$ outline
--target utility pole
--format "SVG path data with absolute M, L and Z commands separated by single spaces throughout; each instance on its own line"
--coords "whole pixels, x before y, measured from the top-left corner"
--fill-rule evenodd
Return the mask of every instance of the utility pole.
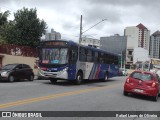
M 81 14 L 80 23 L 80 30 L 79 41 L 79 45 L 81 43 L 82 37 L 82 16 Z
M 81 14 L 80 23 L 80 32 L 79 39 L 79 43 L 81 43 L 82 38 L 82 34 L 86 32 L 94 27 L 104 21 L 108 19 L 103 19 L 99 22 L 92 26 L 86 30 L 82 32 L 82 16 Z

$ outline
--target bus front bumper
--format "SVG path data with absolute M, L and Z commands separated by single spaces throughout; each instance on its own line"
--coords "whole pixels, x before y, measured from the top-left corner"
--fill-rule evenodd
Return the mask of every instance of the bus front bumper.
M 39 71 L 38 75 L 38 79 L 49 79 L 53 78 L 58 79 L 68 79 L 68 75 L 67 71 L 54 72 L 50 72 L 42 71 L 43 70 Z

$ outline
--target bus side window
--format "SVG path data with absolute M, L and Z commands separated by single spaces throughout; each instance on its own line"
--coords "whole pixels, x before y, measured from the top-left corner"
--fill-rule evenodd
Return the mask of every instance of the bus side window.
M 111 55 L 110 62 L 110 64 L 114 63 L 114 57 L 115 56 Z
M 70 55 L 71 58 L 69 58 L 73 61 L 71 62 L 76 62 L 78 57 L 78 47 L 77 46 L 73 46 L 73 50 L 72 48 Z
M 118 63 L 117 56 L 115 56 L 115 65 L 119 64 Z
M 98 53 L 99 52 L 95 52 L 94 62 L 98 63 L 99 61 L 98 56 L 99 58 Z
M 74 50 L 73 53 L 73 61 L 76 62 L 78 57 L 77 55 L 78 55 L 76 50 Z
M 88 49 L 87 52 L 87 62 L 93 62 L 93 60 L 92 57 L 93 59 L 92 55 L 92 51 Z
M 110 63 L 110 59 L 108 54 L 106 54 L 106 63 L 109 64 Z
M 100 63 L 104 63 L 104 59 L 105 59 L 104 53 L 100 53 L 99 56 L 100 54 L 99 59 L 99 61 Z
M 111 64 L 112 62 L 112 55 L 108 54 L 108 64 Z
M 80 47 L 79 60 L 82 62 L 86 62 L 86 49 L 82 47 Z

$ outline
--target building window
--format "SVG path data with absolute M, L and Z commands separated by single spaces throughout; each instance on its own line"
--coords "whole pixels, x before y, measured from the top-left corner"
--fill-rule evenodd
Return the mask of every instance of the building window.
M 132 55 L 133 51 L 129 51 L 129 55 Z

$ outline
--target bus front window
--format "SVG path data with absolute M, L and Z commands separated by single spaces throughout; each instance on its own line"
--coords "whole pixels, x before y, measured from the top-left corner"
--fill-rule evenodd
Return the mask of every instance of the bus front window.
M 47 64 L 64 64 L 68 63 L 68 57 L 67 52 L 68 54 L 68 48 L 43 48 L 42 51 L 42 63 Z

